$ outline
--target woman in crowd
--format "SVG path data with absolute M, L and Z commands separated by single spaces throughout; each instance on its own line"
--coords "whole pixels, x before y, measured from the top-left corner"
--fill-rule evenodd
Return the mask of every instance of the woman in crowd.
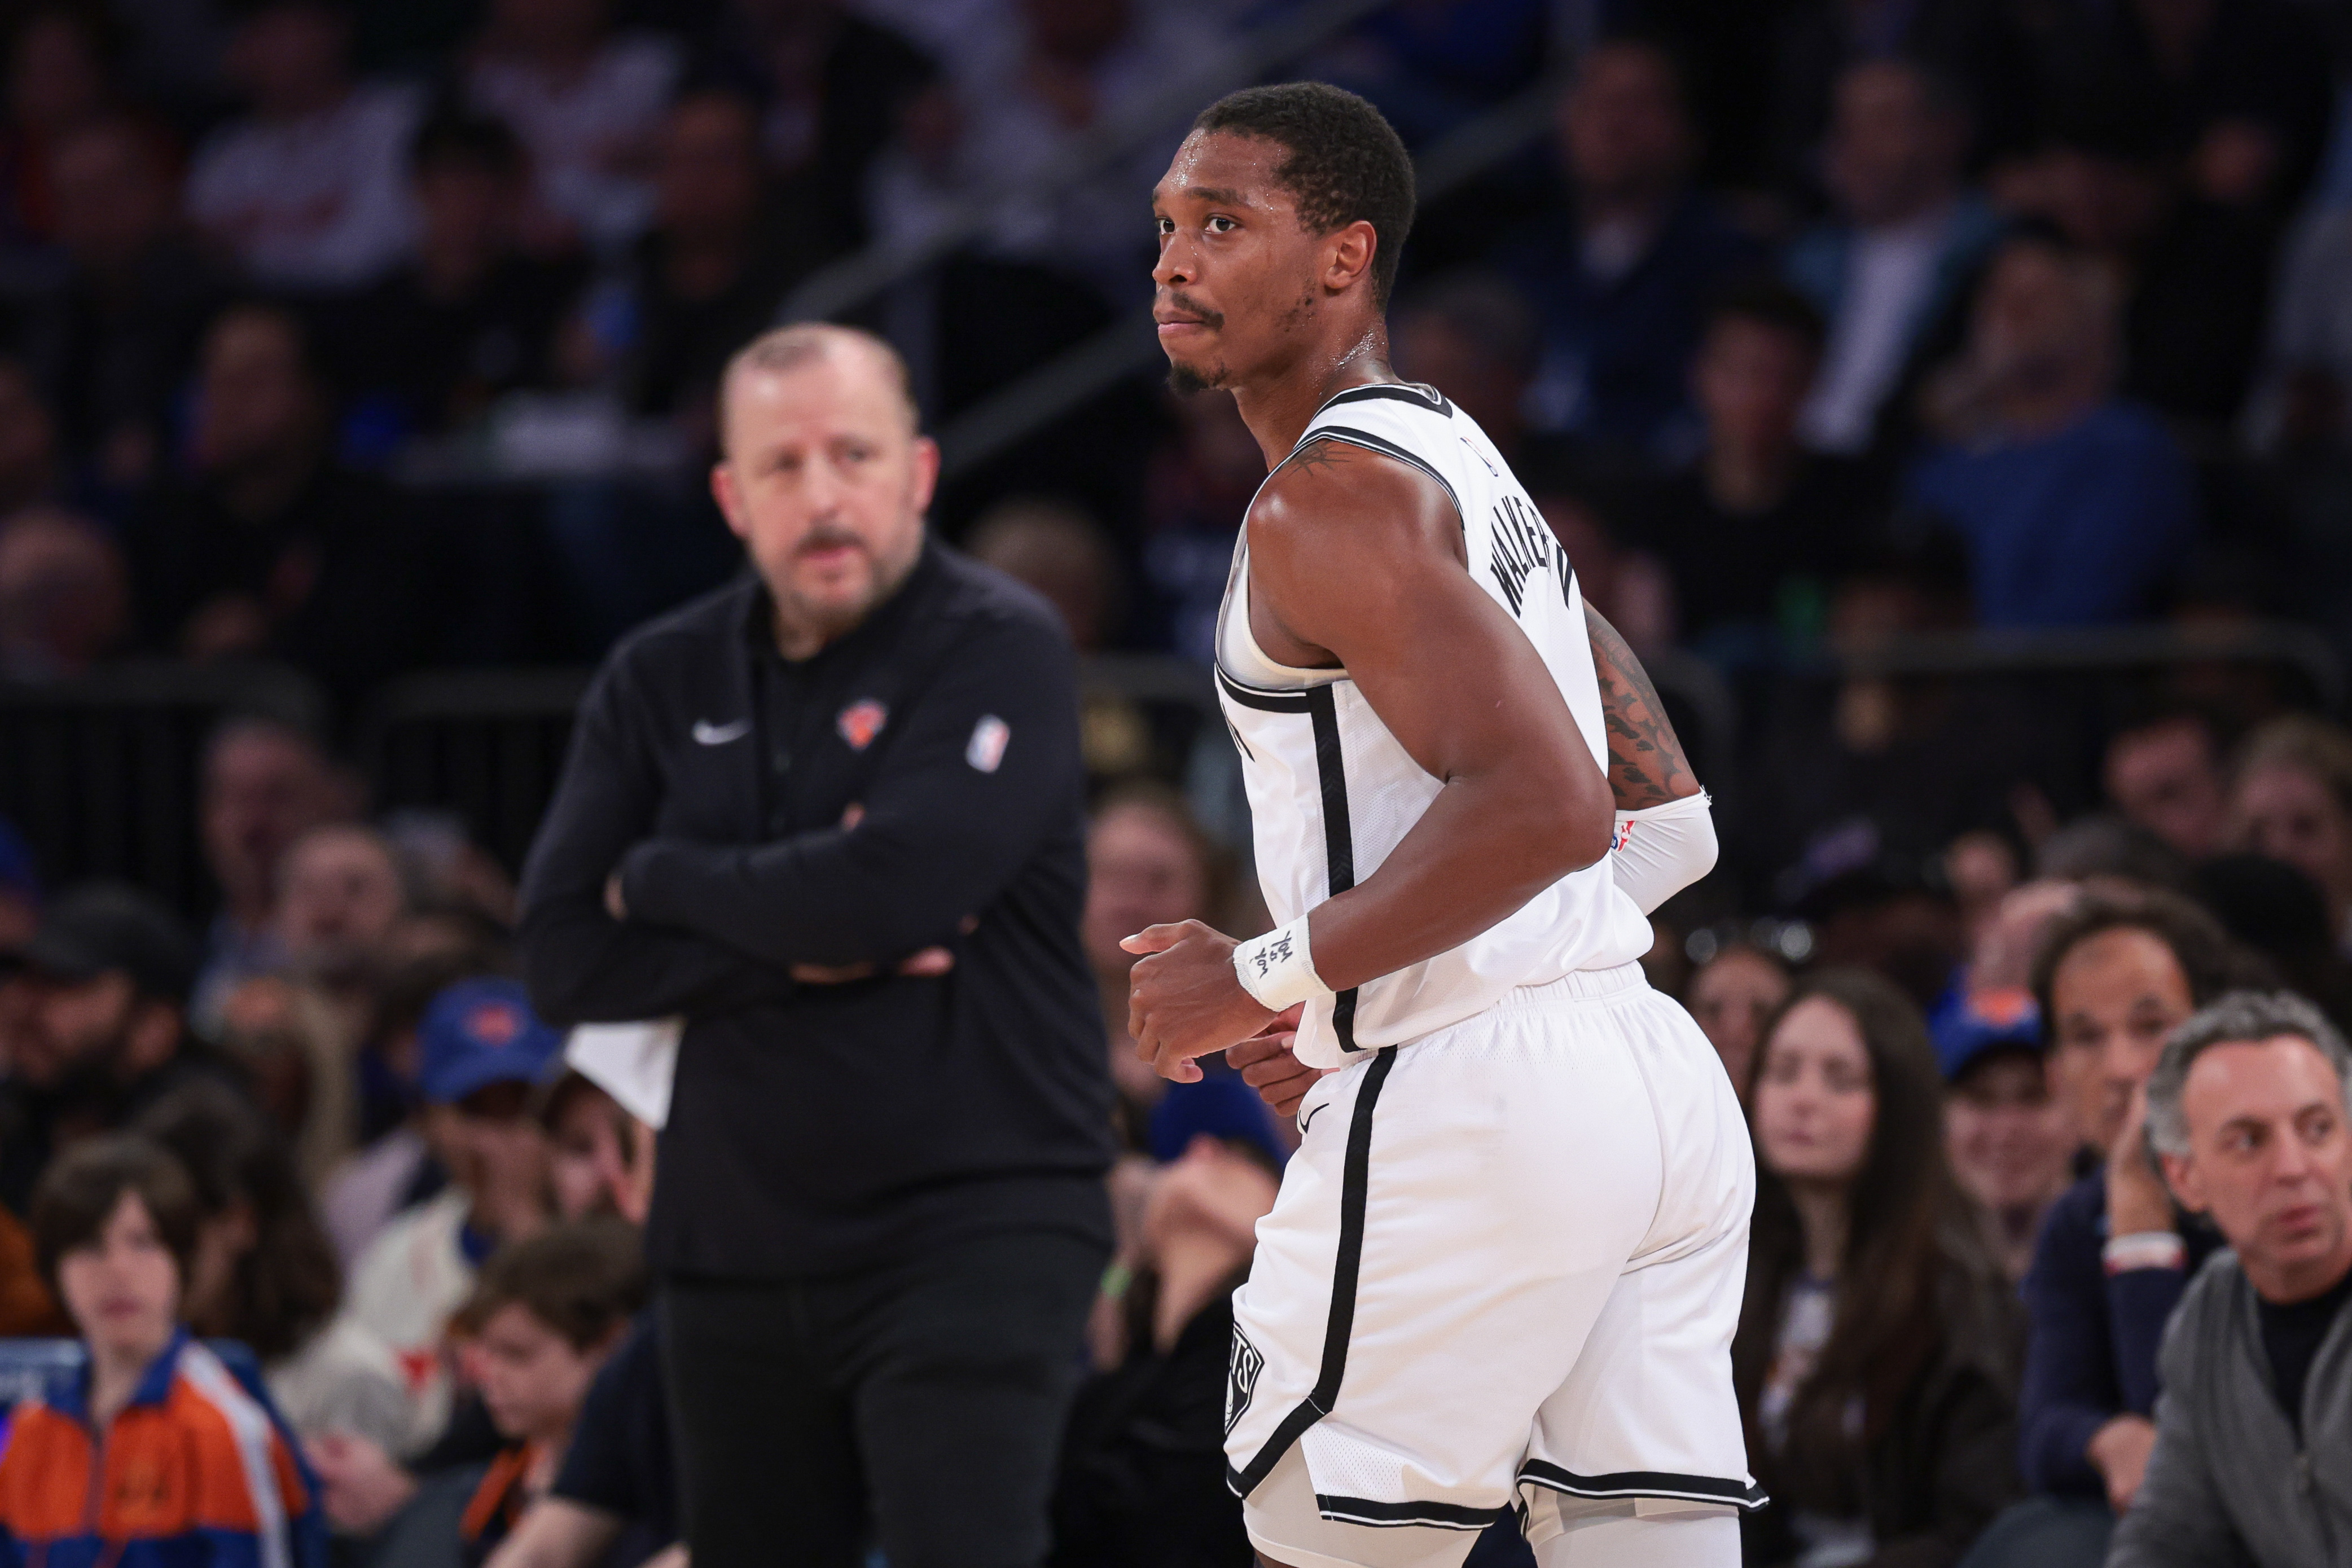
M 2330 920 L 2339 946 L 2352 948 L 2352 737 L 2337 726 L 2305 715 L 2275 719 L 2249 736 L 2239 756 L 2230 798 L 2229 828 L 2232 847 L 2265 855 L 2295 867 L 2319 885 L 2327 897 Z
M 245 1343 L 261 1364 L 271 1393 L 295 1430 L 307 1437 L 328 1432 L 357 1434 L 396 1454 L 414 1447 L 415 1416 L 396 1362 L 382 1341 L 338 1311 L 341 1282 L 337 1259 L 299 1180 L 285 1139 L 246 1102 L 222 1085 L 204 1082 L 175 1091 L 142 1116 L 139 1129 L 174 1155 L 191 1176 L 201 1215 L 184 1300 L 184 1314 L 199 1335 Z
M 1733 1358 L 1753 1466 L 1772 1504 L 1746 1522 L 1750 1565 L 1949 1564 L 2016 1490 L 2014 1414 L 2015 1306 L 1982 1247 L 1944 1160 L 1938 1070 L 1920 1016 L 1886 980 L 1859 970 L 1830 970 L 1802 982 L 1767 1028 L 1749 1100 L 1759 1169 L 1748 1287 Z
M 1725 943 L 1693 976 L 1686 989 L 1686 1006 L 1723 1061 L 1735 1087 L 1745 1096 L 1753 1074 L 1753 1059 L 1764 1023 L 1787 998 L 1791 985 L 1787 967 L 1776 957 L 1745 942 Z

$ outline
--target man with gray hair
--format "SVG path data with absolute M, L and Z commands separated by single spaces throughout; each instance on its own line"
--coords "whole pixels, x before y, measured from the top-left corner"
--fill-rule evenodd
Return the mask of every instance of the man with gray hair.
M 2352 1051 L 2315 1007 L 2292 994 L 2233 991 L 2192 1016 L 2169 1037 L 2147 1089 L 2147 1133 L 2182 1205 L 2210 1216 L 2232 1249 L 2210 1258 L 2184 1296 L 2163 1344 L 2158 1438 L 2141 1489 L 2116 1534 L 2108 1568 L 2252 1563 L 2256 1568 L 2316 1568 L 2344 1561 L 2337 1543 L 2352 1541 L 2352 1136 L 2347 1127 Z

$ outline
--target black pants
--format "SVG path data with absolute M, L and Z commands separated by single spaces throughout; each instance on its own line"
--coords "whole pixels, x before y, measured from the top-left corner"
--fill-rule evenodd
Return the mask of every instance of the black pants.
M 982 1235 L 866 1273 L 791 1282 L 672 1279 L 664 1283 L 664 1342 L 694 1568 L 860 1568 L 870 1538 L 895 1568 L 1036 1568 L 1048 1552 L 1047 1506 L 1069 1403 L 1081 1372 L 1083 1326 L 1107 1258 L 1097 1244 L 1056 1231 Z

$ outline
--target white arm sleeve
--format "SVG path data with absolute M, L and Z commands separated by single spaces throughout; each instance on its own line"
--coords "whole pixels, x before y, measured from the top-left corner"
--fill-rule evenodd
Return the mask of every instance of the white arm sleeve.
M 1715 865 L 1719 849 L 1711 816 L 1711 797 L 1704 791 L 1663 804 L 1615 815 L 1616 830 L 1610 858 L 1616 885 L 1632 896 L 1646 916 L 1673 895 L 1704 877 Z

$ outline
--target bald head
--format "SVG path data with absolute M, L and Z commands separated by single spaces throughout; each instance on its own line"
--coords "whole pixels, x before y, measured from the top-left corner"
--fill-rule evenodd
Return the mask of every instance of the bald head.
M 769 330 L 742 347 L 730 360 L 721 379 L 718 409 L 718 430 L 723 455 L 733 456 L 735 441 L 730 413 L 740 402 L 741 383 L 761 377 L 782 377 L 824 363 L 857 376 L 872 375 L 886 386 L 904 411 L 908 434 L 919 429 L 919 413 L 913 395 L 908 368 L 896 349 L 886 340 L 862 329 L 822 322 L 804 322 Z

